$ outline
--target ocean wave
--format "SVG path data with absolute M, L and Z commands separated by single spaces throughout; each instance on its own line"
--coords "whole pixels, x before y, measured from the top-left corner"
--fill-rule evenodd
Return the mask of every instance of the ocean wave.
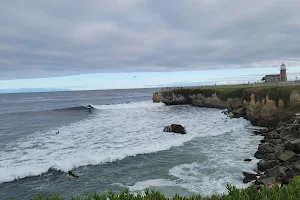
M 163 103 L 159 103 L 153 104 L 153 103 L 149 101 L 131 102 L 127 101 L 129 102 L 126 102 L 118 104 L 114 104 L 96 105 L 90 104 L 91 107 L 90 110 L 100 110 L 119 109 L 128 109 L 132 108 L 149 107 L 160 107 L 165 105 Z M 62 112 L 89 111 L 89 105 L 87 104 L 88 105 L 83 105 L 66 107 L 62 108 L 47 109 L 33 110 L 35 111 L 17 112 L 19 111 L 13 112 L 1 113 L 0 115 L 6 115 L 10 114 L 14 115 L 15 114 L 19 115 L 32 114 L 38 113 L 57 112 Z
M 128 102 L 120 104 L 114 104 L 98 105 L 94 105 L 94 108 L 101 110 L 108 110 L 113 109 L 111 110 L 120 109 L 130 109 L 145 108 L 149 108 L 162 107 L 166 105 L 163 103 L 152 103 L 152 101 L 140 101 L 138 102 Z
M 95 109 L 91 104 L 91 107 L 89 107 L 89 105 L 87 106 L 79 106 L 69 107 L 65 108 L 53 109 L 53 111 L 77 111 L 86 110 L 93 109 L 91 110 Z
M 57 127 L 45 132 L 36 132 L 8 144 L 0 152 L 0 182 L 8 182 L 17 179 L 32 176 L 37 176 L 47 172 L 51 168 L 59 171 L 66 172 L 74 168 L 91 165 L 99 165 L 123 159 L 130 156 L 153 153 L 184 145 L 184 143 L 192 140 L 198 137 L 204 137 L 222 135 L 235 128 L 239 129 L 244 126 L 243 121 L 239 119 L 229 120 L 224 120 L 225 117 L 217 110 L 210 110 L 208 113 L 206 109 L 182 106 L 175 110 L 174 107 L 169 107 L 162 104 L 154 104 L 151 102 L 137 102 L 135 103 L 108 105 L 92 105 L 95 109 L 106 110 L 105 112 L 97 112 L 90 118 L 79 121 L 65 126 Z M 184 135 L 166 133 L 162 132 L 164 126 L 172 124 L 173 123 L 181 123 L 187 130 L 188 134 Z M 124 112 L 119 109 L 127 109 Z M 217 127 L 215 123 L 219 123 Z M 59 134 L 55 133 L 59 130 Z
M 16 156 L 20 151 L 14 152 L 13 160 L 8 159 L 4 157 L 4 159 L 0 160 L 0 182 L 7 182 L 32 176 L 38 176 L 53 170 L 55 171 L 66 172 L 75 168 L 83 166 L 94 165 L 99 165 L 112 162 L 123 159 L 127 157 L 135 156 L 143 154 L 155 153 L 160 151 L 167 150 L 175 146 L 180 146 L 184 144 L 184 142 L 189 141 L 192 137 L 184 137 L 182 138 L 174 136 L 178 139 L 173 139 L 173 142 L 164 145 L 161 143 L 152 144 L 152 148 L 151 146 L 150 149 L 146 143 L 143 145 L 136 148 L 132 148 L 128 145 L 125 147 L 121 147 L 124 145 L 115 145 L 111 150 L 107 150 L 105 155 L 103 153 L 105 148 L 101 148 L 99 144 L 98 148 L 102 149 L 96 152 L 96 148 L 93 150 L 85 150 L 81 148 L 75 152 L 70 148 L 63 149 L 57 150 L 59 153 L 54 152 L 56 149 L 34 149 L 30 152 L 35 152 L 36 158 L 33 158 L 33 153 L 26 154 L 17 162 L 15 162 Z M 25 159 L 30 156 L 30 159 Z M 4 156 L 0 154 L 2 158 Z M 48 154 L 50 156 L 45 156 Z M 30 150 L 30 147 L 27 148 Z M 39 157 L 40 159 L 36 159 Z
M 120 105 L 109 105 L 99 106 L 102 108 L 110 108 L 110 112 L 96 113 L 93 118 L 85 119 L 69 125 L 56 128 L 46 132 L 36 132 L 10 144 L 0 152 L 0 182 L 8 182 L 13 180 L 30 176 L 37 176 L 47 172 L 50 168 L 64 172 L 81 166 L 94 165 L 99 165 L 123 159 L 127 157 L 167 150 L 175 146 L 180 146 L 193 138 L 197 137 L 197 133 L 185 135 L 173 134 L 167 134 L 162 132 L 163 125 L 157 120 L 152 120 L 163 105 L 143 102 Z M 131 108 L 124 112 L 118 111 L 121 107 L 125 108 Z M 145 129 L 149 126 L 153 128 Z M 55 133 L 59 130 L 59 134 Z
M 33 114 L 42 113 L 57 112 L 80 111 L 87 111 L 89 110 L 88 106 L 75 106 L 71 107 L 60 108 L 48 109 L 43 109 L 30 111 L 20 112 L 19 111 L 13 112 L 1 113 L 0 115 L 20 115 Z M 96 108 L 95 109 L 92 105 L 91 110 L 95 110 Z

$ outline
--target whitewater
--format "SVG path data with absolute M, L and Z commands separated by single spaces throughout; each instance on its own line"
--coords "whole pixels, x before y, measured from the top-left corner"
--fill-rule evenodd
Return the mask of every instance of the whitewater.
M 0 197 L 9 198 L 12 183 L 18 185 L 16 197 L 30 197 L 39 193 L 50 194 L 61 190 L 63 196 L 69 199 L 72 195 L 83 196 L 94 192 L 105 193 L 111 189 L 117 192 L 127 187 L 134 192 L 140 192 L 147 188 L 154 188 L 170 196 L 179 192 L 184 195 L 198 194 L 207 195 L 226 192 L 226 184 L 234 184 L 240 187 L 247 187 L 242 182 L 241 172 L 254 170 L 256 162 L 255 158 L 249 163 L 242 161 L 246 158 L 251 158 L 260 138 L 251 134 L 253 128 L 248 121 L 241 119 L 229 119 L 217 109 L 201 108 L 186 105 L 178 106 L 167 106 L 161 103 L 151 103 L 151 91 L 138 92 L 145 97 L 134 102 L 135 94 L 124 94 L 115 96 L 103 95 L 106 101 L 100 103 L 94 99 L 80 101 L 76 94 L 77 102 L 68 107 L 64 104 L 59 107 L 45 105 L 52 105 L 53 101 L 58 102 L 60 98 L 55 98 L 49 103 L 42 97 L 38 98 L 43 102 L 43 109 L 22 110 L 6 112 L 6 115 L 11 112 L 10 117 L 23 116 L 27 118 L 32 118 L 23 133 L 10 139 L 9 134 L 10 130 L 6 130 L 3 135 L 6 142 L 1 142 L 0 161 Z M 182 135 L 162 132 L 163 127 L 174 123 L 182 124 L 186 129 L 188 134 Z M 69 170 L 76 172 L 81 177 L 74 184 L 64 177 Z M 89 104 L 95 108 L 90 112 L 84 107 Z M 60 188 L 70 188 L 73 192 L 68 192 Z M 58 125 L 52 126 L 53 119 Z M 118 103 L 110 104 L 111 99 Z M 82 99 L 91 95 L 82 95 Z M 26 97 L 23 103 L 30 101 Z M 70 100 L 73 94 L 68 93 Z M 61 98 L 63 102 L 67 102 L 65 98 Z M 64 123 L 64 118 L 69 118 Z M 27 193 L 29 187 L 31 192 Z

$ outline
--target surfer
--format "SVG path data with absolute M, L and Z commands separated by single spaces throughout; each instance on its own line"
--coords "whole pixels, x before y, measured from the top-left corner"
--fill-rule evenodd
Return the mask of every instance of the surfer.
M 58 132 L 57 130 L 56 135 L 59 134 L 59 130 Z
M 68 174 L 70 178 L 78 178 L 80 176 L 78 176 L 72 173 L 74 172 L 70 171 L 69 170 Z
M 89 111 L 90 113 L 92 108 L 94 108 L 90 105 L 87 106 L 87 107 Z

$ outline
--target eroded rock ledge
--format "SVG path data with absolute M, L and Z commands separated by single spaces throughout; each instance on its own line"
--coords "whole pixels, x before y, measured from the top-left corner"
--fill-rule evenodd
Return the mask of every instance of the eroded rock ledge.
M 300 112 L 300 86 L 280 86 L 250 87 L 225 86 L 221 87 L 192 88 L 186 89 L 163 90 L 153 93 L 153 102 L 162 102 L 168 105 L 175 105 L 188 104 L 196 106 L 214 108 L 227 108 L 232 107 L 232 109 L 236 111 L 241 108 L 245 110 L 245 114 L 242 116 L 250 120 L 252 124 L 267 127 L 274 127 L 281 121 L 285 121 L 291 118 L 296 113 Z

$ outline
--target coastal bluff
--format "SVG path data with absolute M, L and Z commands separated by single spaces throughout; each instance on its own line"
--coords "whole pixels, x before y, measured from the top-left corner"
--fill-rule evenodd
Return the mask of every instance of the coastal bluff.
M 162 102 L 168 105 L 180 105 L 187 104 L 195 106 L 211 108 L 221 108 L 219 109 L 231 108 L 235 110 L 244 110 L 243 117 L 249 120 L 254 125 L 269 127 L 277 126 L 278 122 L 288 120 L 296 113 L 300 113 L 300 86 L 263 86 L 234 85 L 230 86 L 214 86 L 183 88 L 178 88 L 166 90 L 166 89 L 153 93 L 153 102 Z

